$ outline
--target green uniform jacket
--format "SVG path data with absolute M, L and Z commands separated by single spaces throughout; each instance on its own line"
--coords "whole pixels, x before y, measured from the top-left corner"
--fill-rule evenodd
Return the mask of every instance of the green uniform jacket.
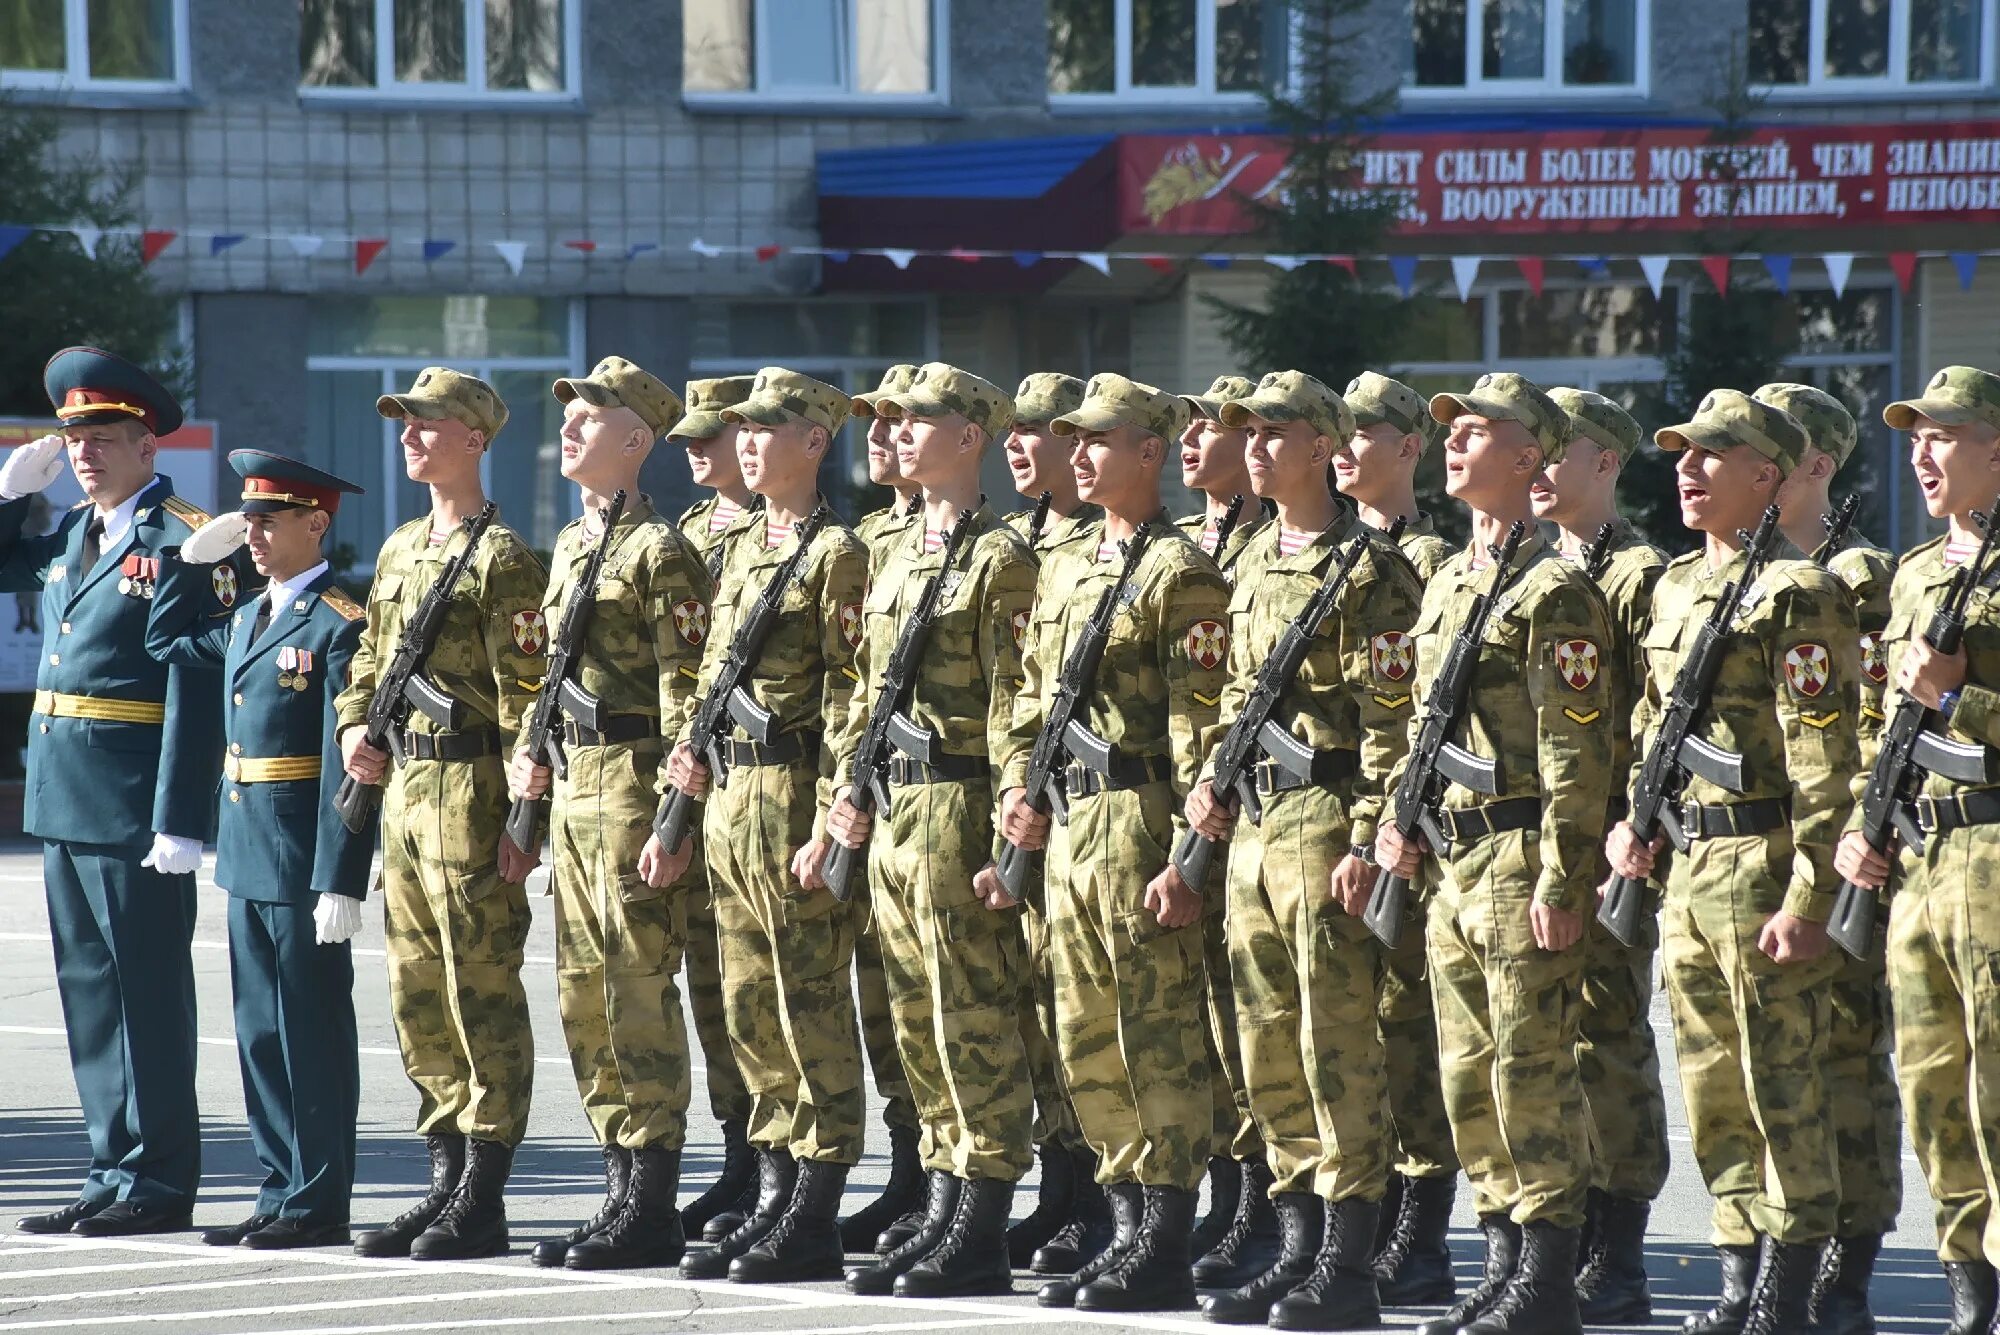
M 1054 547 L 1066 545 L 1102 519 L 1102 508 L 1085 502 L 1068 517 L 1058 517 L 1051 512 L 1046 521 L 1041 536 L 1030 544 L 1037 554 Z M 1033 517 L 1033 507 L 1009 513 L 1003 520 L 1026 540 Z
M 1653 591 L 1668 563 L 1667 556 L 1642 538 L 1627 519 L 1616 519 L 1609 557 L 1597 581 L 1611 617 L 1615 648 L 1610 660 L 1613 668 L 1614 717 L 1628 720 L 1647 673 L 1643 638 L 1650 619 Z M 1623 776 L 1631 766 L 1632 735 L 1620 727 L 1614 737 L 1614 773 Z
M 703 561 L 711 583 L 719 576 L 724 540 L 735 528 L 744 524 L 761 508 L 761 498 L 753 497 L 753 504 L 743 509 L 722 529 L 711 532 L 710 521 L 720 499 L 712 494 L 683 512 L 675 522 L 678 529 Z
M 1898 563 L 1894 555 L 1851 531 L 1837 552 L 1829 553 L 1823 545 L 1811 558 L 1826 568 L 1848 589 L 1855 602 L 1859 630 L 1860 724 L 1863 771 L 1872 766 L 1880 729 L 1886 718 L 1883 701 L 1890 660 L 1884 651 L 1884 637 L 1891 618 L 1891 590 Z
M 1176 520 L 1176 525 L 1188 539 L 1210 556 L 1226 576 L 1233 577 L 1235 568 L 1242 554 L 1255 536 L 1271 525 L 1253 498 L 1246 498 L 1247 512 L 1241 515 L 1222 552 L 1210 552 L 1204 542 L 1209 524 L 1208 516 L 1203 513 Z

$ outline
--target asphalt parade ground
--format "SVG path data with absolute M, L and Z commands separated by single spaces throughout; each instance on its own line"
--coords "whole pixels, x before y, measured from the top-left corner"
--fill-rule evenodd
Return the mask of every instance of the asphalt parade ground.
M 990 1329 L 1212 1330 L 1197 1314 L 1110 1318 L 1035 1306 L 1033 1277 L 1020 1274 L 1015 1296 L 966 1301 L 855 1298 L 836 1284 L 772 1287 L 685 1281 L 669 1270 L 582 1273 L 536 1269 L 526 1257 L 534 1240 L 567 1230 L 597 1207 L 601 1167 L 575 1094 L 556 1016 L 550 901 L 537 897 L 526 971 L 537 1060 L 533 1114 L 507 1198 L 515 1251 L 506 1258 L 458 1264 L 367 1260 L 344 1248 L 276 1253 L 203 1247 L 193 1232 L 127 1240 L 34 1237 L 12 1232 L 12 1220 L 73 1201 L 87 1153 L 66 1054 L 46 923 L 38 847 L 18 842 L 0 850 L 0 1332 L 132 1329 L 158 1333 L 344 1335 L 513 1329 L 688 1332 L 692 1335 L 838 1335 Z M 402 1073 L 390 1021 L 378 899 L 371 899 L 354 951 L 362 1068 L 359 1169 L 353 1215 L 357 1229 L 385 1221 L 420 1193 L 427 1171 L 421 1143 L 409 1130 L 416 1100 Z M 232 1033 L 223 897 L 209 879 L 206 865 L 194 956 L 198 992 L 205 1177 L 195 1216 L 196 1228 L 232 1223 L 247 1215 L 261 1174 L 247 1135 Z M 1708 1203 L 1689 1150 L 1668 1043 L 1663 1045 L 1676 1161 L 1648 1243 L 1657 1330 L 1671 1329 L 1708 1302 L 1717 1274 L 1707 1237 Z M 1947 1296 L 1932 1248 L 1929 1201 L 1916 1165 L 1905 1152 L 1902 1225 L 1885 1246 L 1873 1293 L 1881 1331 L 1904 1335 L 1942 1330 Z M 720 1133 L 708 1111 L 698 1048 L 682 1199 L 692 1199 L 720 1164 Z M 871 1105 L 869 1156 L 849 1181 L 848 1210 L 863 1205 L 886 1176 L 886 1137 Z M 1452 1239 L 1462 1288 L 1475 1282 L 1480 1250 L 1463 1190 Z M 1434 1311 L 1386 1311 L 1385 1329 L 1410 1328 Z M 1017 1197 L 1017 1216 L 1032 1207 L 1032 1183 Z

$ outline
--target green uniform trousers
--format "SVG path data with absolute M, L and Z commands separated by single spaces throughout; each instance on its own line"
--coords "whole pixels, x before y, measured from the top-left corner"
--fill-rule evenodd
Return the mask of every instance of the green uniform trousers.
M 1017 1025 L 1025 1049 L 1035 1102 L 1034 1141 L 1037 1146 L 1058 1145 L 1067 1150 L 1083 1150 L 1085 1143 L 1072 1106 L 1056 1042 L 1055 999 L 1047 915 L 1030 903 L 1019 917 L 1022 946 L 1022 966 L 1017 982 Z
M 1230 982 L 1230 959 L 1225 915 L 1226 891 L 1210 888 L 1201 925 L 1207 983 L 1208 1052 L 1211 1071 L 1211 1099 L 1213 1110 L 1213 1132 L 1209 1153 L 1245 1162 L 1261 1157 L 1264 1151 L 1251 1109 L 1238 1024 L 1237 1004 Z
M 1375 946 L 1381 966 L 1377 1012 L 1386 1065 L 1388 1115 L 1396 1143 L 1395 1171 L 1407 1177 L 1423 1178 L 1454 1175 L 1460 1170 L 1443 1097 L 1436 1016 L 1427 964 L 1427 900 L 1413 897 L 1411 913 L 1395 950 Z
M 1592 1160 L 1592 1186 L 1620 1198 L 1651 1201 L 1657 1197 L 1665 1184 L 1670 1162 L 1665 1108 L 1651 1008 L 1658 947 L 1658 915 L 1644 914 L 1639 943 L 1627 948 L 1599 923 L 1591 911 L 1579 947 L 1584 953 L 1576 1059 L 1585 1101 Z
M 688 1004 L 703 1063 L 710 1110 L 718 1122 L 749 1120 L 752 1100 L 740 1074 L 729 1040 L 724 1012 L 717 928 L 705 857 L 697 830 L 694 863 L 675 892 L 683 898 L 686 923 L 685 969 Z
M 854 981 L 863 1046 L 878 1095 L 883 1099 L 883 1124 L 892 1129 L 917 1129 L 919 1120 L 911 1086 L 900 1055 L 885 966 L 869 889 L 858 883 L 849 902 L 854 916 Z
M 1892 1232 L 1902 1203 L 1901 1129 L 1902 1113 L 1893 1061 L 1894 1027 L 1884 952 L 1879 946 L 1865 959 L 1857 960 L 1835 947 L 1831 952 L 1838 967 L 1831 984 L 1828 1038 L 1823 1069 L 1838 1167 L 1840 1204 L 1836 1232 L 1841 1237 Z

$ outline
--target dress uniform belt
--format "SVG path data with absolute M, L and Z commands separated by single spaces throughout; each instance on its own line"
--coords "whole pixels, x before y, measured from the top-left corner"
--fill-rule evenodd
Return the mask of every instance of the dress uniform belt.
M 1535 828 L 1541 824 L 1542 804 L 1539 798 L 1523 797 L 1469 807 L 1440 809 L 1437 814 L 1439 826 L 1453 843 L 1473 842 L 1503 832 Z
M 403 738 L 406 757 L 413 760 L 461 761 L 499 754 L 499 734 L 497 728 L 480 728 L 451 733 L 437 733 L 429 734 L 405 731 Z
M 231 783 L 250 784 L 315 780 L 320 777 L 322 762 L 320 756 L 264 757 L 246 757 L 230 755 L 224 759 L 224 775 Z
M 149 701 L 134 701 L 36 690 L 33 697 L 32 711 L 51 717 L 67 717 L 159 725 L 165 721 L 165 704 Z
M 793 764 L 817 752 L 821 739 L 818 733 L 794 732 L 781 734 L 769 744 L 733 739 L 724 742 L 724 758 L 729 768 Z
M 1927 834 L 1945 834 L 1962 827 L 2000 823 L 2000 789 L 1983 789 L 1944 798 L 1920 797 L 1913 804 L 1918 827 Z
M 1328 789 L 1358 773 L 1359 755 L 1357 751 L 1341 749 L 1322 749 L 1314 751 L 1310 777 L 1304 777 L 1272 760 L 1263 760 L 1251 769 L 1256 792 L 1262 796 L 1271 796 L 1310 786 Z
M 1678 811 L 1681 831 L 1690 839 L 1761 835 L 1777 829 L 1790 818 L 1790 803 L 1786 799 L 1768 798 L 1732 803 L 1711 805 L 1683 804 Z
M 886 780 L 893 787 L 968 781 L 988 777 L 990 764 L 985 756 L 941 754 L 934 763 L 927 763 L 897 752 L 889 757 Z
M 659 719 L 651 715 L 637 714 L 615 714 L 605 720 L 607 726 L 601 731 L 586 727 L 572 719 L 563 720 L 563 739 L 567 746 L 595 747 L 648 740 L 663 740 Z
M 1112 774 L 1104 775 L 1079 763 L 1072 763 L 1062 772 L 1066 795 L 1072 799 L 1096 794 L 1100 792 L 1133 789 L 1150 783 L 1166 781 L 1171 775 L 1170 762 L 1163 756 L 1120 757 L 1114 761 Z

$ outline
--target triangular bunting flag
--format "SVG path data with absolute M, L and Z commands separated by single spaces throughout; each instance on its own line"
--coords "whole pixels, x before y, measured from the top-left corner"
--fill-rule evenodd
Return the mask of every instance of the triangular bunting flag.
M 1887 258 L 1889 266 L 1896 277 L 1900 288 L 1905 293 L 1909 293 L 1916 271 L 1918 258 L 1915 252 L 1907 251 L 1890 252 Z
M 628 245 L 625 254 L 625 258 L 628 262 L 643 254 L 659 250 L 659 244 L 654 242 L 636 242 Z
M 844 249 L 823 249 L 818 253 L 825 259 L 838 263 L 846 263 L 852 256 L 852 252 Z
M 1849 277 L 1855 256 L 1851 253 L 1827 253 L 1821 257 L 1826 267 L 1829 283 L 1837 299 L 1842 296 Z
M 1093 268 L 1106 277 L 1110 277 L 1110 260 L 1107 254 L 1099 252 L 1079 253 L 1076 257 L 1079 261 Z
M 894 248 L 884 248 L 881 253 L 887 259 L 899 270 L 906 270 L 918 252 L 912 249 Z
M 21 244 L 35 229 L 23 225 L 5 224 L 0 226 L 0 259 L 3 259 Z
M 1014 251 L 1012 257 L 1015 264 L 1022 268 L 1031 268 L 1041 262 L 1044 257 L 1040 251 Z
M 162 229 L 152 229 L 141 232 L 141 251 L 142 265 L 150 265 L 178 236 L 177 231 Z
M 353 268 L 357 275 L 364 273 L 389 244 L 387 238 L 357 238 L 354 245 Z
M 1344 269 L 1351 278 L 1357 275 L 1356 261 L 1352 255 L 1331 255 L 1326 257 L 1326 261 Z
M 1141 257 L 1142 261 L 1149 269 L 1162 274 L 1170 274 L 1174 272 L 1175 266 L 1171 258 L 1161 255 L 1147 255 Z
M 962 247 L 953 247 L 946 252 L 949 258 L 962 263 L 975 264 L 979 263 L 982 258 L 980 254 Z
M 1225 270 L 1230 267 L 1233 257 L 1227 255 L 1205 254 L 1200 257 L 1203 262 L 1213 269 L 1220 270 Z
M 317 254 L 324 244 L 324 238 L 318 235 L 308 234 L 292 234 L 287 237 L 287 242 L 295 255 L 301 258 L 309 258 Z
M 523 267 L 527 246 L 524 242 L 507 240 L 491 242 L 494 250 L 498 253 L 514 276 L 519 276 Z
M 594 254 L 598 244 L 595 240 L 585 239 L 570 239 L 562 242 L 564 247 L 586 256 Z
M 1542 296 L 1545 273 L 1544 260 L 1539 257 L 1517 257 L 1515 263 L 1528 283 L 1532 293 L 1537 297 Z
M 423 242 L 422 249 L 422 257 L 425 262 L 430 262 L 442 257 L 454 249 L 457 245 L 457 241 L 446 239 L 428 239 Z
M 70 228 L 87 257 L 93 260 L 96 258 L 98 242 L 102 235 L 102 229 L 94 226 L 83 225 Z
M 700 237 L 696 237 L 689 242 L 689 250 L 705 258 L 714 258 L 719 256 L 723 253 L 721 247 L 708 243 Z
M 1450 261 L 1454 281 L 1462 303 L 1468 301 L 1481 264 L 1481 256 L 1453 256 Z
M 1710 255 L 1702 257 L 1700 262 L 1718 293 L 1727 293 L 1731 258 L 1727 255 Z
M 1979 258 L 1977 254 L 1972 252 L 1953 252 L 1949 257 L 1957 272 L 1962 290 L 1970 290 L 1973 285 Z
M 1408 298 L 1412 293 L 1418 262 L 1417 257 L 1407 255 L 1391 256 L 1388 261 L 1400 293 L 1404 298 Z
M 218 234 L 211 237 L 210 242 L 210 253 L 211 257 L 217 256 L 243 242 L 246 238 L 246 234 Z
M 1584 257 L 1576 261 L 1587 275 L 1599 278 L 1607 277 L 1609 273 L 1609 259 L 1605 257 Z
M 1267 263 L 1288 273 L 1302 266 L 1308 262 L 1305 258 L 1297 255 L 1287 254 L 1269 254 L 1264 257 Z
M 781 252 L 781 246 L 777 244 L 764 244 L 756 247 L 754 251 L 756 259 L 760 262 L 768 262 L 776 258 Z
M 1793 258 L 1790 254 L 1765 254 L 1761 256 L 1762 262 L 1776 284 L 1781 294 L 1788 294 L 1790 283 Z
M 1664 278 L 1670 263 L 1669 256 L 1640 256 L 1638 262 L 1656 300 L 1662 295 Z

